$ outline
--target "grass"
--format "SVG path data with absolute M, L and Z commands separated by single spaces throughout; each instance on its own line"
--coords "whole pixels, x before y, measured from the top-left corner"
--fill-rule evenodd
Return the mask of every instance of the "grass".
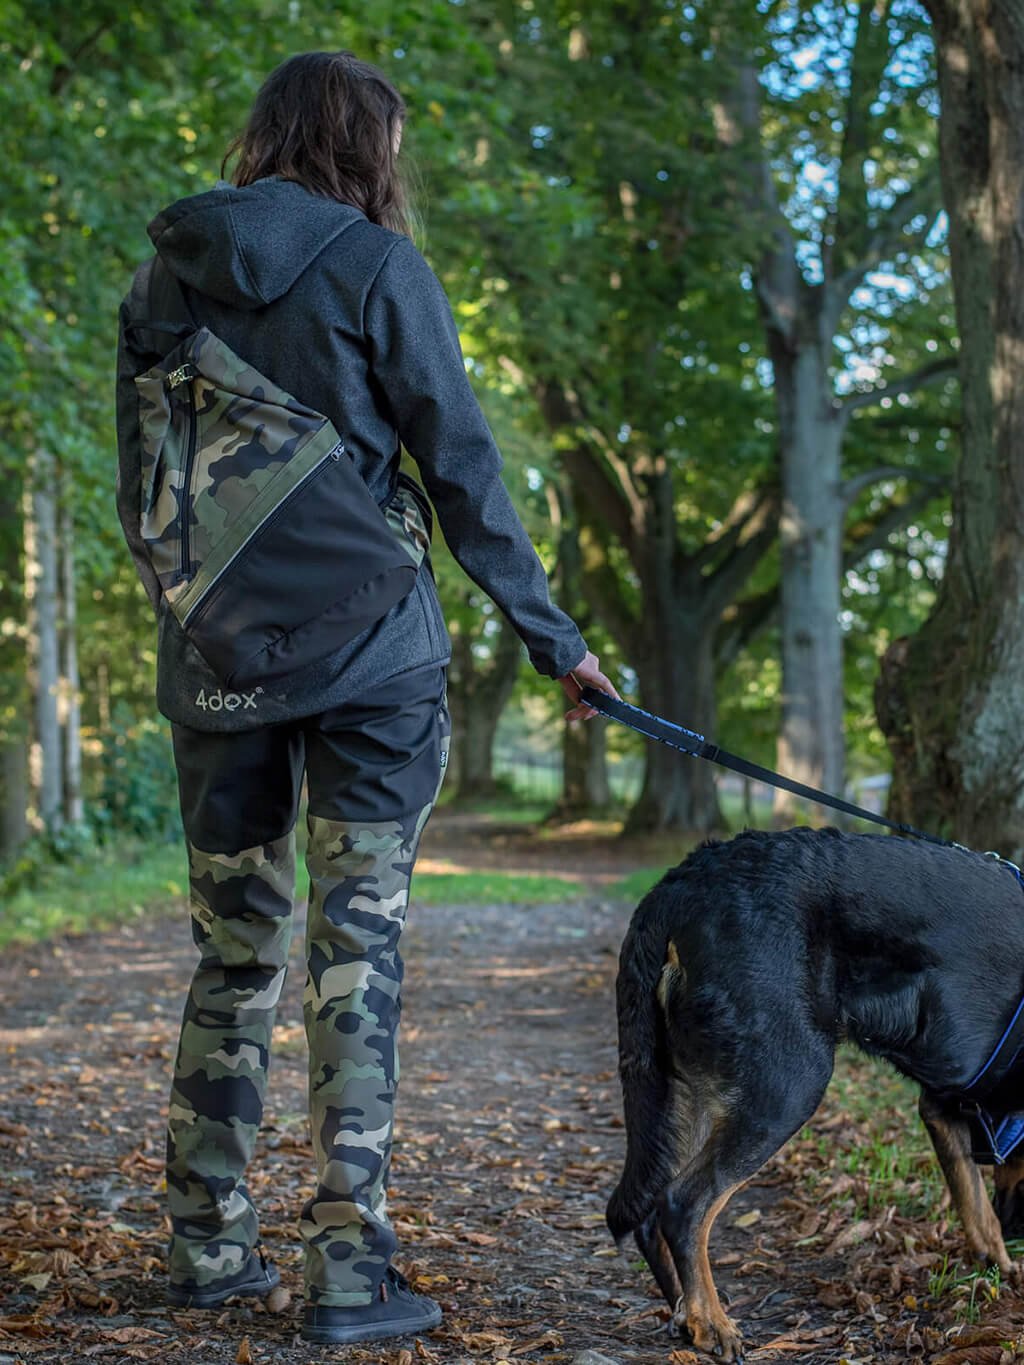
M 658 865 L 658 867 L 647 867 L 636 869 L 625 877 L 611 884 L 607 890 L 610 896 L 638 902 L 664 875 L 666 868 Z
M 936 1301 L 949 1295 L 954 1298 L 954 1318 L 971 1326 L 980 1320 L 983 1303 L 998 1299 L 1001 1286 L 1001 1276 L 998 1266 L 965 1268 L 957 1261 L 950 1261 L 949 1256 L 944 1256 L 941 1265 L 930 1275 L 928 1291 L 930 1298 Z
M 581 896 L 584 889 L 581 884 L 568 878 L 536 874 L 515 874 L 488 871 L 482 872 L 438 873 L 417 872 L 414 878 L 411 899 L 413 903 L 436 904 L 533 904 Z
M 154 845 L 128 844 L 114 848 L 94 850 L 68 863 L 54 863 L 40 883 L 22 889 L 0 903 L 0 948 L 15 943 L 35 942 L 62 935 L 82 933 L 142 917 L 162 904 L 180 903 L 186 894 L 187 866 L 184 848 L 177 844 Z
M 0 947 L 102 929 L 166 909 L 180 910 L 187 894 L 187 865 L 183 844 L 162 845 L 129 844 L 113 849 L 92 850 L 67 863 L 55 862 L 35 885 L 23 888 L 0 904 Z M 420 904 L 533 904 L 579 896 L 584 888 L 568 877 L 483 871 L 451 873 L 416 872 L 411 899 Z

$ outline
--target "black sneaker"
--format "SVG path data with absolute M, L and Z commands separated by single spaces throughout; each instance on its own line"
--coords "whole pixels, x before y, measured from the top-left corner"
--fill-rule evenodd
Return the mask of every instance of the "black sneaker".
M 326 1344 L 348 1344 L 386 1339 L 429 1330 L 439 1325 L 442 1315 L 440 1306 L 428 1297 L 414 1293 L 405 1278 L 389 1266 L 377 1297 L 368 1304 L 348 1307 L 321 1305 L 306 1306 L 301 1336 L 305 1341 Z
M 250 1252 L 243 1268 L 225 1279 L 201 1286 L 196 1286 L 187 1282 L 168 1284 L 167 1299 L 171 1305 L 189 1308 L 210 1308 L 219 1306 L 232 1297 L 241 1296 L 252 1296 L 265 1297 L 279 1284 L 279 1273 L 260 1251 Z

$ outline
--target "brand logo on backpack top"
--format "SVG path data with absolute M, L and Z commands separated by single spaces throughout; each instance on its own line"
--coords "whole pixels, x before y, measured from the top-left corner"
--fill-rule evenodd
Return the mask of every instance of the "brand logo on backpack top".
M 204 711 L 218 712 L 222 710 L 233 712 L 239 710 L 257 709 L 257 697 L 263 693 L 264 688 L 260 687 L 251 692 L 232 692 L 224 693 L 219 688 L 213 692 L 208 692 L 201 687 L 193 704 Z

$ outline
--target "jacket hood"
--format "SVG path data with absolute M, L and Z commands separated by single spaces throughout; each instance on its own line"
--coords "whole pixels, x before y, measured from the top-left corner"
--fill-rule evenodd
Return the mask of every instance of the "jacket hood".
M 154 217 L 147 230 L 161 260 L 183 284 L 238 309 L 257 309 L 284 295 L 321 252 L 353 223 L 366 218 L 356 207 L 311 193 L 298 184 L 272 177 L 239 189 L 220 181 L 216 188 L 178 201 Z

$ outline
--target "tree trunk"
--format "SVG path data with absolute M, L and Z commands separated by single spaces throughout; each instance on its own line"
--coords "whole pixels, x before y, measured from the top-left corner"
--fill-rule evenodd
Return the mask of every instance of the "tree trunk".
M 808 785 L 841 793 L 844 771 L 842 644 L 839 624 L 844 507 L 841 486 L 842 421 L 832 401 L 823 345 L 815 340 L 789 350 L 777 338 L 772 353 L 782 455 L 783 495 L 780 592 L 782 649 L 782 716 L 777 751 L 777 770 Z M 798 803 L 789 793 L 775 794 L 773 807 L 776 818 L 791 818 Z
M 454 635 L 453 656 L 448 690 L 457 755 L 454 777 L 456 800 L 469 800 L 494 795 L 496 785 L 493 769 L 495 738 L 498 724 L 515 686 L 521 650 L 519 637 L 503 617 L 491 660 L 482 664 L 474 656 L 472 639 L 468 633 Z
M 670 630 L 652 630 L 655 647 L 637 666 L 643 708 L 706 735 L 714 735 L 716 717 L 714 647 L 713 633 L 697 615 L 676 611 Z M 626 833 L 677 830 L 685 834 L 703 835 L 722 827 L 712 764 L 652 741 L 646 745 L 646 767 L 641 793 L 627 820 Z
M 29 836 L 27 813 L 29 801 L 24 648 L 19 633 L 0 633 L 0 861 L 8 858 Z M 7 488 L 0 490 L 0 524 L 3 534 L 0 544 L 0 618 L 20 622 L 23 614 L 23 593 L 21 499 L 9 472 Z
M 60 678 L 59 651 L 59 589 L 57 545 L 57 508 L 55 460 L 50 454 L 37 451 L 32 459 L 25 511 L 25 592 L 27 612 L 29 676 L 34 724 L 34 738 L 31 751 L 31 775 L 38 822 L 48 833 L 60 829 L 63 817 L 63 781 L 61 732 L 58 713 Z
M 65 493 L 60 512 L 60 557 L 63 617 L 61 625 L 61 653 L 62 657 L 61 702 L 63 729 L 63 812 L 65 820 L 72 824 L 80 824 L 84 818 L 82 787 L 81 720 L 80 682 L 77 652 L 77 622 L 76 581 L 74 557 L 74 528 L 69 486 L 65 482 Z
M 562 795 L 548 818 L 553 821 L 563 821 L 601 814 L 609 809 L 612 803 L 607 764 L 607 722 L 601 718 L 588 721 L 563 725 L 562 749 L 563 767 Z
M 877 693 L 878 716 L 893 754 L 894 770 L 890 809 L 896 817 L 1019 860 L 1024 852 L 1024 712 L 1020 695 L 1024 666 L 1024 134 L 1024 24 L 1019 6 L 1006 0 L 925 0 L 935 26 L 941 104 L 940 147 L 958 325 L 963 402 L 962 453 L 956 478 L 947 568 L 933 614 L 917 636 L 895 642 L 886 656 Z
M 0 744 L 0 861 L 10 857 L 28 837 L 27 811 L 29 794 L 27 753 L 24 735 L 19 731 L 5 734 Z
M 496 705 L 496 699 L 484 688 L 475 687 L 469 689 L 462 697 L 457 710 L 460 754 L 456 785 L 456 797 L 462 801 L 494 795 L 496 786 L 493 767 L 494 741 L 503 706 L 499 709 Z

